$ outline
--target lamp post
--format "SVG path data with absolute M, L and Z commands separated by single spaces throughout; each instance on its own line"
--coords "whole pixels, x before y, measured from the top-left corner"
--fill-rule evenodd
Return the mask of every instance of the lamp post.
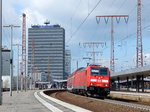
M 2 105 L 2 59 L 1 61 L 2 57 L 2 51 L 0 50 L 0 105 Z M 0 0 L 0 49 L 3 49 L 2 48 L 2 0 Z
M 17 92 L 18 94 L 19 82 L 19 46 L 23 46 L 20 44 L 13 44 L 13 46 L 17 46 L 18 50 L 18 59 L 17 72 Z
M 11 67 L 10 76 L 10 96 L 12 96 L 12 83 L 13 69 L 13 51 L 12 53 L 13 47 L 12 49 L 13 41 L 13 28 L 17 28 L 21 26 L 9 25 L 7 26 L 2 26 L 5 27 L 10 27 L 11 29 L 11 48 L 10 61 L 10 69 Z

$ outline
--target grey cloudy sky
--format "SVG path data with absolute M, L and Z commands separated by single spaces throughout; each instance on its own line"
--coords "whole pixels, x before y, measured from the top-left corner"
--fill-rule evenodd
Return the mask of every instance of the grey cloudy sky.
M 88 42 L 106 42 L 106 46 L 102 47 L 96 48 L 95 47 L 96 51 L 103 51 L 102 55 L 95 56 L 99 59 L 102 65 L 109 66 L 110 50 L 110 20 L 107 25 L 103 19 L 101 19 L 100 24 L 97 24 L 95 17 L 98 15 L 112 15 L 125 14 L 129 15 L 129 20 L 127 25 L 122 18 L 118 25 L 115 21 L 114 27 L 115 25 L 115 50 L 116 66 L 116 70 L 126 69 L 135 66 L 136 44 L 136 16 L 137 0 L 102 0 L 96 8 L 91 14 L 85 22 L 75 34 L 74 34 L 80 24 L 81 24 L 86 17 L 96 5 L 100 0 L 3 0 L 3 25 L 13 24 L 21 26 L 21 16 L 23 12 L 27 14 L 27 29 L 33 24 L 42 24 L 46 19 L 50 20 L 51 24 L 59 24 L 66 29 L 66 42 L 67 48 L 71 50 L 72 54 L 72 71 L 76 69 L 76 60 L 79 60 L 79 66 L 85 66 L 87 61 L 81 59 L 84 57 L 91 57 L 91 55 L 87 55 L 86 51 L 91 51 L 91 48 L 80 46 L 79 47 L 79 43 Z M 150 18 L 149 14 L 150 6 L 149 8 L 150 2 L 149 0 L 142 0 L 142 26 L 143 28 L 150 25 Z M 143 44 L 144 53 L 147 57 L 147 64 L 150 64 L 148 60 L 150 56 L 150 48 L 149 44 L 150 42 L 149 33 L 150 28 L 148 27 L 143 30 L 143 40 L 144 46 Z M 3 30 L 3 45 L 9 45 L 10 30 L 5 28 Z M 14 43 L 21 42 L 21 29 L 14 29 Z M 71 36 L 73 34 L 75 35 Z

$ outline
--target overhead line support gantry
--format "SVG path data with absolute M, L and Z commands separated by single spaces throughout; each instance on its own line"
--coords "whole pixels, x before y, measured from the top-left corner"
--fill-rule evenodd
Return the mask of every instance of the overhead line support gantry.
M 111 18 L 111 51 L 110 62 L 110 66 L 111 72 L 114 72 L 115 70 L 115 65 L 114 50 L 114 18 L 116 18 L 117 23 L 119 23 L 121 18 L 124 18 L 125 22 L 128 23 L 128 20 L 129 16 L 127 15 L 104 15 L 100 16 L 96 16 L 96 20 L 98 25 L 100 21 L 100 18 L 104 18 L 106 25 L 108 22 L 109 18 Z

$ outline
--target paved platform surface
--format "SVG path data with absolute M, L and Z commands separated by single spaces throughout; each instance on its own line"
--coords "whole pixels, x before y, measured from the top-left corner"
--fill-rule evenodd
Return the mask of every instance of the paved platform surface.
M 32 90 L 34 91 L 21 92 L 17 93 L 16 90 L 14 93 L 13 91 L 13 96 L 9 96 L 9 92 L 4 92 L 3 95 L 3 105 L 0 105 L 0 112 L 50 112 L 50 110 L 49 110 L 44 106 L 34 97 L 34 92 L 36 91 Z
M 150 93 L 144 93 L 132 92 L 127 92 L 115 91 L 111 91 L 110 94 L 123 94 L 128 95 L 139 96 L 143 97 L 141 96 L 145 97 L 143 96 L 150 97 Z
M 49 109 L 53 112 L 90 112 L 92 111 L 76 106 L 62 101 L 49 96 L 43 93 L 43 91 L 41 91 L 40 93 L 39 91 L 39 96 L 43 99 L 45 99 L 43 100 L 47 102 L 52 105 L 48 107 L 52 107 Z M 53 106 L 54 109 L 52 109 Z M 57 110 L 57 111 L 54 110 L 58 109 Z

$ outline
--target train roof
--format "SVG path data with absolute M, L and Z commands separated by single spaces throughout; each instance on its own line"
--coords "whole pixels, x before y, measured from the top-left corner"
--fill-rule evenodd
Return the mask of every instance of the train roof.
M 87 68 L 83 67 L 78 68 L 76 71 L 75 71 L 69 76 L 68 77 L 68 78 L 73 76 L 74 73 L 80 72 L 85 70 Z
M 81 67 L 76 70 L 78 72 L 85 70 L 85 67 Z
M 69 77 L 72 77 L 74 73 L 81 72 L 85 70 L 89 67 L 96 67 L 97 66 L 98 67 L 107 68 L 109 67 L 99 65 L 97 64 L 91 64 L 86 67 L 81 67 L 74 71 Z
M 100 64 L 91 64 L 87 66 L 90 67 L 98 67 L 107 68 L 109 67 L 98 65 Z
M 100 66 L 102 65 L 94 64 L 89 64 L 89 66 Z

